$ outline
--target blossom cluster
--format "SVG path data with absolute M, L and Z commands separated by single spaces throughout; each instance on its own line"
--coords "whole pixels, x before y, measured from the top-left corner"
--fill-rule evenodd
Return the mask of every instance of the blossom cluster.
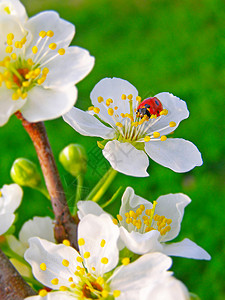
M 109 162 L 113 170 L 134 177 L 148 177 L 149 158 L 163 166 L 179 173 L 186 172 L 203 164 L 201 154 L 195 145 L 188 140 L 170 137 L 181 121 L 188 118 L 189 114 L 185 101 L 167 92 L 160 93 L 143 100 L 135 87 L 126 80 L 118 78 L 105 78 L 96 84 L 90 95 L 92 104 L 86 112 L 74 107 L 77 97 L 77 90 L 75 84 L 84 78 L 93 68 L 94 60 L 87 50 L 74 46 L 69 46 L 75 33 L 75 26 L 62 19 L 56 12 L 46 11 L 29 18 L 24 7 L 19 0 L 0 0 L 0 126 L 5 125 L 12 115 L 19 112 L 26 121 L 34 123 L 60 117 L 82 135 L 102 138 L 98 145 L 103 155 Z M 54 234 L 55 221 L 48 217 L 35 217 L 23 225 L 17 238 L 14 234 L 13 229 L 17 209 L 21 202 L 23 194 L 21 187 L 16 183 L 3 186 L 0 190 L 0 235 L 4 235 L 4 240 L 13 264 L 34 288 L 38 285 L 38 294 L 25 299 L 48 300 L 93 299 L 124 300 L 128 299 L 179 300 L 192 299 L 184 284 L 173 276 L 173 272 L 169 270 L 172 265 L 171 255 L 192 259 L 207 260 L 211 258 L 206 251 L 188 238 L 178 242 L 170 243 L 180 232 L 185 207 L 192 202 L 190 198 L 182 193 L 164 195 L 152 202 L 137 195 L 132 187 L 127 187 L 122 196 L 120 209 L 116 217 L 104 210 L 90 194 L 90 199 L 82 200 L 79 193 L 74 205 L 76 209 L 72 217 L 79 219 L 77 227 L 77 249 L 73 248 L 70 239 L 65 239 L 59 244 Z M 71 153 L 68 147 L 61 157 L 62 164 L 66 159 L 66 169 L 79 180 L 85 174 L 86 166 L 79 169 L 76 155 L 81 159 L 83 150 L 77 148 L 77 154 Z M 29 161 L 20 173 L 28 172 L 23 181 L 28 177 L 31 188 L 35 167 L 29 174 Z M 114 179 L 109 176 L 97 185 L 99 191 L 108 188 L 106 182 Z M 38 189 L 39 180 L 32 187 Z M 24 163 L 20 161 L 20 168 Z M 72 170 L 75 165 L 77 170 Z

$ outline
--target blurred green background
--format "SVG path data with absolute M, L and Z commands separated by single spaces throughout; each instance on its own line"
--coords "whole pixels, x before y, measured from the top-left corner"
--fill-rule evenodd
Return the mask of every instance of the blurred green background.
M 211 254 L 212 260 L 208 262 L 174 257 L 172 269 L 177 277 L 185 283 L 189 290 L 199 295 L 201 299 L 225 299 L 224 282 L 224 255 L 225 251 L 224 236 L 225 221 L 224 180 L 224 105 L 223 80 L 225 74 L 222 63 L 223 59 L 224 41 L 222 37 L 225 17 L 223 0 L 185 0 L 181 1 L 171 0 L 97 0 L 93 1 L 83 0 L 54 1 L 50 0 L 23 0 L 30 17 L 43 10 L 57 10 L 61 17 L 76 25 L 76 34 L 73 44 L 86 48 L 96 59 L 95 67 L 88 77 L 78 84 L 79 96 L 76 106 L 85 110 L 90 104 L 89 95 L 96 82 L 105 77 L 119 77 L 127 80 L 135 86 L 143 98 L 164 91 L 170 92 L 186 101 L 190 112 L 190 118 L 182 122 L 174 134 L 175 137 L 182 137 L 195 143 L 202 153 L 204 164 L 185 174 L 177 174 L 151 161 L 148 169 L 150 178 L 134 178 L 118 174 L 103 200 L 108 200 L 119 186 L 132 186 L 137 194 L 151 201 L 164 194 L 182 192 L 190 196 L 193 202 L 186 209 L 181 231 L 177 241 L 187 237 L 199 244 Z M 85 181 L 84 195 L 87 195 L 91 188 L 100 178 L 109 166 L 96 146 L 97 139 L 80 136 L 61 119 L 45 122 L 56 159 L 61 149 L 70 143 L 80 143 L 86 147 L 89 159 L 87 175 Z M 31 141 L 14 115 L 7 124 L 0 129 L 1 144 L 0 149 L 0 186 L 11 182 L 9 171 L 14 160 L 19 157 L 26 157 L 38 163 Z M 19 209 L 19 219 L 17 223 L 17 230 L 21 227 L 22 223 L 34 215 L 53 215 L 50 203 L 39 193 L 26 188 L 23 202 Z M 62 169 L 57 160 L 61 176 L 69 201 L 73 201 L 76 180 Z M 120 204 L 119 202 L 108 208 L 116 213 Z

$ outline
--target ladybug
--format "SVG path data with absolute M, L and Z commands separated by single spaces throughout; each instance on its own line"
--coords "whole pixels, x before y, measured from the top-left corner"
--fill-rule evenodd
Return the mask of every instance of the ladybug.
M 162 104 L 158 98 L 154 97 L 150 97 L 142 101 L 137 108 L 136 115 L 137 113 L 137 117 L 143 118 L 146 114 L 149 119 L 151 116 L 152 115 L 156 115 L 157 117 L 160 116 L 160 112 L 163 111 L 163 107 Z

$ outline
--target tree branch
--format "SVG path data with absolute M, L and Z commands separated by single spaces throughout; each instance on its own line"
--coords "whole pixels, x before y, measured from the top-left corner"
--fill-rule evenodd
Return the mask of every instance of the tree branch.
M 29 296 L 36 295 L 36 293 L 24 280 L 5 255 L 0 248 L 0 283 L 1 281 L 0 288 L 0 299 L 5 300 L 21 300 Z
M 77 240 L 77 225 L 71 215 L 68 207 L 63 188 L 59 175 L 55 161 L 48 139 L 45 127 L 43 122 L 31 123 L 24 119 L 21 113 L 17 111 L 16 115 L 18 119 L 22 120 L 22 124 L 25 129 L 29 135 L 33 143 L 37 153 L 42 170 L 45 180 L 46 184 L 51 200 L 56 222 L 55 227 L 55 237 L 58 242 L 62 242 L 64 239 L 68 239 L 74 248 L 78 249 Z

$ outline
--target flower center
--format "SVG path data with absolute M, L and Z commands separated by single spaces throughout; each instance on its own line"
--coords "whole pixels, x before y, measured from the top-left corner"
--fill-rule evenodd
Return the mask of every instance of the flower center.
M 171 229 L 170 223 L 171 225 L 172 221 L 172 220 L 164 216 L 160 216 L 157 214 L 155 214 L 155 210 L 157 203 L 156 201 L 153 201 L 153 207 L 150 209 L 146 209 L 144 205 L 143 204 L 139 206 L 136 210 L 137 211 L 131 210 L 130 211 L 125 213 L 124 216 L 118 215 L 117 214 L 117 219 L 113 219 L 115 224 L 121 223 L 124 218 L 126 225 L 127 223 L 127 228 L 129 232 L 133 231 L 137 231 L 141 233 L 150 232 L 148 231 L 154 230 L 158 230 L 162 236 L 166 235 Z
M 164 135 L 161 135 L 160 132 L 170 127 L 175 127 L 177 123 L 173 122 L 169 122 L 168 126 L 165 126 L 157 131 L 152 130 L 153 125 L 155 125 L 162 118 L 168 114 L 168 109 L 163 108 L 162 104 L 158 98 L 154 97 L 146 99 L 141 102 L 141 97 L 139 96 L 136 97 L 136 105 L 133 105 L 133 95 L 128 95 L 122 94 L 121 99 L 120 114 L 117 106 L 115 106 L 114 102 L 111 98 L 104 100 L 102 96 L 98 96 L 98 102 L 106 108 L 109 116 L 112 118 L 112 122 L 109 124 L 116 130 L 116 139 L 122 142 L 128 142 L 132 144 L 138 149 L 144 148 L 144 143 L 151 141 L 164 141 L 168 138 Z M 99 115 L 99 118 L 104 120 L 104 116 L 101 115 L 101 110 L 99 107 L 95 107 L 91 106 L 88 110 L 93 110 L 95 114 Z M 128 101 L 129 105 L 123 105 L 124 101 Z M 130 111 L 126 111 L 128 106 Z
M 32 53 L 29 58 L 26 55 L 27 47 L 29 44 L 27 41 L 26 35 L 19 41 L 15 41 L 14 34 L 10 32 L 7 36 L 7 45 L 5 49 L 6 55 L 4 59 L 0 63 L 0 86 L 4 83 L 7 89 L 13 90 L 12 96 L 12 100 L 25 99 L 27 98 L 28 92 L 31 88 L 37 85 L 41 85 L 45 82 L 49 69 L 45 65 L 57 56 L 66 54 L 63 48 L 56 50 L 58 44 L 54 43 L 50 43 L 47 48 L 46 43 L 54 36 L 54 32 L 52 30 L 46 31 L 48 32 L 42 31 L 39 32 L 39 38 L 37 41 L 36 45 L 32 47 Z M 46 60 L 46 55 L 49 57 Z M 51 55 L 47 55 L 51 52 Z

